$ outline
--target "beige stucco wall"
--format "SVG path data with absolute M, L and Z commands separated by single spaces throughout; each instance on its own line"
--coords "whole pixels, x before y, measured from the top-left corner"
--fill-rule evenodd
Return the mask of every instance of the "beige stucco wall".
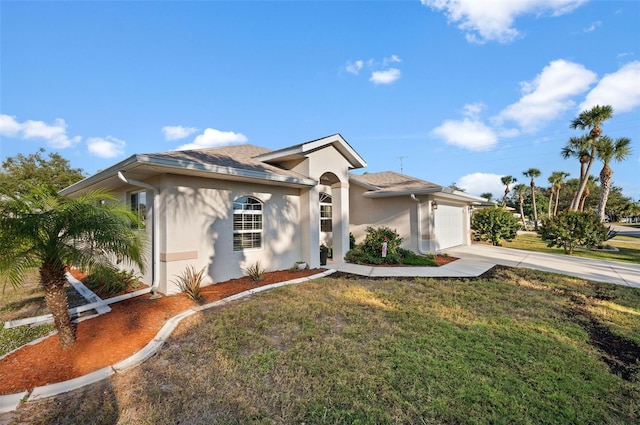
M 411 199 L 409 195 L 400 197 L 380 198 L 365 198 L 361 196 L 368 190 L 353 183 L 350 187 L 349 201 L 350 205 L 350 224 L 349 229 L 356 239 L 356 243 L 362 242 L 366 234 L 366 228 L 370 226 L 375 228 L 385 226 L 395 230 L 403 240 L 401 247 L 418 253 L 417 217 L 416 202 Z M 424 234 L 429 227 L 427 209 L 425 204 L 429 200 L 425 197 L 420 199 L 423 211 L 422 216 L 422 226 Z
M 293 266 L 296 261 L 302 260 L 300 221 L 300 189 L 173 175 L 163 175 L 152 183 L 160 188 L 161 206 L 158 217 L 160 229 L 157 241 L 160 253 L 160 272 L 158 278 L 160 292 L 170 294 L 178 291 L 172 282 L 189 264 L 199 269 L 205 267 L 208 273 L 204 284 L 211 284 L 242 276 L 246 267 L 260 261 L 262 267 L 268 271 L 285 269 Z M 233 251 L 233 200 L 243 196 L 252 196 L 263 202 L 263 247 L 259 249 Z M 151 283 L 151 266 L 144 274 L 144 283 Z M 147 221 L 149 236 L 151 231 L 151 208 L 148 208 L 149 216 Z M 122 193 L 123 200 L 127 201 L 129 192 Z M 153 202 L 150 192 L 148 194 L 149 205 Z

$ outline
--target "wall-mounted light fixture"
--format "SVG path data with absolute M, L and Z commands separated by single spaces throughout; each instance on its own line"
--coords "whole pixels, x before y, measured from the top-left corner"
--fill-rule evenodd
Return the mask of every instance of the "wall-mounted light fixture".
M 434 200 L 431 202 L 431 206 L 433 210 L 437 210 L 438 206 L 438 204 L 436 200 Z
M 468 205 L 468 209 L 469 213 L 472 213 L 474 210 L 474 206 L 470 205 L 469 207 Z

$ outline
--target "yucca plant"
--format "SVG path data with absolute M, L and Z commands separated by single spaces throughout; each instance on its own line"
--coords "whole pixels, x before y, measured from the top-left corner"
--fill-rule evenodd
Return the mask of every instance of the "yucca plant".
M 201 293 L 201 284 L 204 279 L 206 267 L 204 267 L 197 272 L 193 265 L 189 265 L 173 282 L 178 286 L 181 291 L 185 292 L 190 299 L 196 302 L 200 302 L 202 298 Z
M 244 273 L 248 276 L 255 282 L 261 281 L 264 277 L 265 269 L 261 268 L 260 261 L 257 261 L 256 263 L 247 267 L 243 269 Z

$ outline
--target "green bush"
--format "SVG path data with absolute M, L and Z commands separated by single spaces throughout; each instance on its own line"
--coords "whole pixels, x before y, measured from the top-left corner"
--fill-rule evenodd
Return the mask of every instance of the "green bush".
M 576 246 L 583 246 L 589 248 L 593 248 L 599 246 L 609 237 L 610 229 L 602 224 L 599 218 L 593 214 L 575 211 L 565 211 L 552 218 L 545 217 L 539 230 L 539 234 L 544 241 L 548 242 L 548 247 L 558 246 L 564 248 L 565 254 L 571 255 Z
M 84 284 L 99 296 L 110 296 L 129 290 L 136 290 L 140 285 L 140 277 L 132 271 L 119 270 L 112 268 L 102 268 L 95 271 L 85 279 Z
M 494 246 L 500 246 L 503 239 L 510 240 L 516 237 L 520 224 L 513 214 L 501 208 L 495 207 L 478 210 L 474 212 L 471 225 L 471 229 L 475 231 L 475 239 L 479 241 L 490 240 Z
M 377 257 L 382 258 L 381 255 L 382 246 L 383 242 L 387 241 L 387 258 L 382 259 L 382 263 L 395 264 L 399 263 L 398 249 L 399 249 L 402 242 L 402 239 L 396 231 L 386 227 L 375 228 L 367 227 L 365 239 L 358 247 L 359 248 L 371 257 Z

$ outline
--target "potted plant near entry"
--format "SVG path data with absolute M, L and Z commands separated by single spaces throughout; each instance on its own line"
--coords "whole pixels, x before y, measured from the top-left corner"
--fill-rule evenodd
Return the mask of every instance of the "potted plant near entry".
M 323 266 L 327 264 L 327 261 L 329 249 L 324 244 L 320 246 L 320 265 Z

